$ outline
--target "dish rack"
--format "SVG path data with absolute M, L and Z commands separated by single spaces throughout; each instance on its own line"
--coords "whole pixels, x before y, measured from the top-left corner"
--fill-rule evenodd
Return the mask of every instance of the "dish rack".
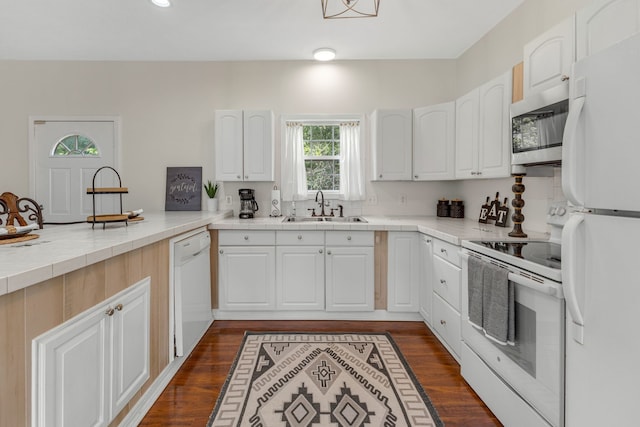
M 86 218 L 88 222 L 92 224 L 92 229 L 94 228 L 96 223 L 101 223 L 104 229 L 108 223 L 124 222 L 126 226 L 128 223 L 129 215 L 122 213 L 122 194 L 128 193 L 128 188 L 122 186 L 121 178 L 117 171 L 113 168 L 108 166 L 104 166 L 95 171 L 92 181 L 92 187 L 87 189 L 87 194 L 92 194 L 92 199 L 93 215 Z M 120 213 L 106 214 L 96 215 L 96 195 L 103 195 L 106 194 L 119 194 L 119 207 Z M 118 187 L 100 187 L 96 188 L 95 183 L 97 175 L 104 169 L 110 169 L 115 173 L 118 179 Z

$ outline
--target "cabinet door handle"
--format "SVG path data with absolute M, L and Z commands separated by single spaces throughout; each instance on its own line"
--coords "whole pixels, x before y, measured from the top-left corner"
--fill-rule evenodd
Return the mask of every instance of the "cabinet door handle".
M 299 235 L 297 236 L 298 240 L 302 240 L 302 235 Z
M 239 175 L 237 175 L 237 179 L 241 179 L 241 176 Z
M 446 321 L 444 320 L 440 320 L 440 324 L 444 326 L 446 325 Z
M 248 179 L 249 178 L 248 175 L 245 175 L 245 179 Z
M 220 254 L 224 254 L 224 250 L 220 250 L 219 252 Z
M 319 253 L 322 254 L 323 252 L 323 250 L 321 249 L 319 249 Z
M 472 171 L 471 174 L 473 176 L 477 174 L 475 171 Z
M 113 308 L 109 307 L 109 309 L 104 313 L 108 316 L 114 316 L 112 315 L 116 312 L 115 311 Z
M 420 177 L 418 175 L 414 175 L 414 178 L 417 179 Z
M 380 173 L 379 178 L 382 178 L 384 176 L 381 174 Z
M 427 243 L 431 243 L 433 241 L 431 239 L 427 239 L 426 241 Z
M 123 307 L 123 304 L 119 303 L 120 304 L 116 305 L 115 309 L 118 311 L 122 311 Z
M 564 81 L 562 82 L 569 80 L 570 78 L 570 77 L 566 75 L 562 75 L 561 77 L 561 81 Z
M 447 251 L 447 250 L 443 248 L 441 248 L 441 253 L 445 253 L 446 255 Z
M 446 285 L 447 281 L 444 279 L 440 279 L 440 283 L 444 285 Z
M 249 240 L 249 236 L 244 236 L 244 240 L 247 241 Z
M 351 236 L 347 236 L 347 240 L 350 241 L 352 240 L 352 237 Z
M 327 252 L 327 255 L 331 255 L 332 253 L 329 249 Z

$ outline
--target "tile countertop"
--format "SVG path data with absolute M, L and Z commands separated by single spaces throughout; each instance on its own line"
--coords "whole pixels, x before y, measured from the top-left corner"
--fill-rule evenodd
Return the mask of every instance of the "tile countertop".
M 240 219 L 232 216 L 232 211 L 213 213 L 203 211 L 191 212 L 172 212 L 144 213 L 144 221 L 132 222 L 127 226 L 123 224 L 108 224 L 105 230 L 99 223 L 93 230 L 88 223 L 59 226 L 46 224 L 44 229 L 34 231 L 40 238 L 24 242 L 0 245 L 0 295 L 12 292 L 112 257 L 206 225 L 210 229 L 314 230 L 363 230 L 418 231 L 457 245 L 461 244 L 462 240 L 515 240 L 548 239 L 549 234 L 525 230 L 529 235 L 528 239 L 518 239 L 507 237 L 511 229 L 496 227 L 492 224 L 481 224 L 471 219 L 456 219 L 421 216 L 364 216 L 368 223 L 282 223 L 284 217 L 270 218 Z
M 483 224 L 471 219 L 463 219 L 441 218 L 433 216 L 363 216 L 367 223 L 312 222 L 283 222 L 284 217 L 270 218 L 240 219 L 236 217 L 222 219 L 211 224 L 208 228 L 221 230 L 228 229 L 279 230 L 353 230 L 418 231 L 459 246 L 463 240 L 510 240 L 515 241 L 538 240 L 546 240 L 550 237 L 548 233 L 531 231 L 524 228 L 529 237 L 525 239 L 509 237 L 508 233 L 513 229 L 498 227 L 492 224 Z
M 12 292 L 112 257 L 197 228 L 206 226 L 231 214 L 231 211 L 212 213 L 205 211 L 143 213 L 144 220 L 137 222 L 107 224 L 106 228 L 102 229 L 102 224 L 97 224 L 93 230 L 90 223 L 67 225 L 45 225 L 43 229 L 32 231 L 40 238 L 18 243 L 0 245 L 0 295 Z

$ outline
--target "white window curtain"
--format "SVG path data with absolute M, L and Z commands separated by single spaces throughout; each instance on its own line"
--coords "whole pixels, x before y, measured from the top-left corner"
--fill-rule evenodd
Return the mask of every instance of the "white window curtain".
M 365 200 L 365 189 L 361 159 L 360 140 L 360 126 L 358 122 L 346 122 L 340 124 L 340 142 L 341 146 L 340 163 L 341 170 L 340 179 L 340 189 L 344 200 Z
M 281 188 L 283 201 L 287 201 L 302 200 L 307 199 L 308 192 L 307 187 L 306 173 L 304 161 L 303 142 L 303 127 L 302 123 L 292 122 L 286 122 L 285 139 L 285 144 L 282 157 L 283 159 L 281 170 L 282 185 Z

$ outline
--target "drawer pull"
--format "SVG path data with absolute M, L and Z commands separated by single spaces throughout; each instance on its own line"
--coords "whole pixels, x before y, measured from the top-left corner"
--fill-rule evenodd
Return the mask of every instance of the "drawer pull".
M 347 236 L 347 240 L 350 241 L 352 240 L 352 237 L 351 236 Z
M 331 255 L 332 253 L 329 249 L 327 252 L 327 255 Z
M 319 253 L 322 254 L 323 252 L 323 250 L 321 249 L 319 249 Z
M 244 236 L 244 240 L 247 241 L 249 240 L 249 236 Z
M 440 320 L 440 324 L 444 326 L 446 325 L 446 321 L 444 320 Z
M 447 254 L 447 250 L 443 248 L 440 249 L 441 253 Z
M 440 279 L 440 283 L 444 285 L 448 284 L 446 283 L 448 282 L 444 279 Z
M 116 312 L 115 311 L 114 309 L 110 307 L 105 313 L 107 316 L 114 316 L 112 315 Z
M 220 254 L 224 254 L 224 250 L 220 250 L 219 252 Z
M 118 311 L 122 311 L 123 307 L 123 304 L 119 303 L 121 304 L 116 305 L 115 309 Z
M 297 238 L 298 240 L 302 240 L 302 235 L 298 235 Z

